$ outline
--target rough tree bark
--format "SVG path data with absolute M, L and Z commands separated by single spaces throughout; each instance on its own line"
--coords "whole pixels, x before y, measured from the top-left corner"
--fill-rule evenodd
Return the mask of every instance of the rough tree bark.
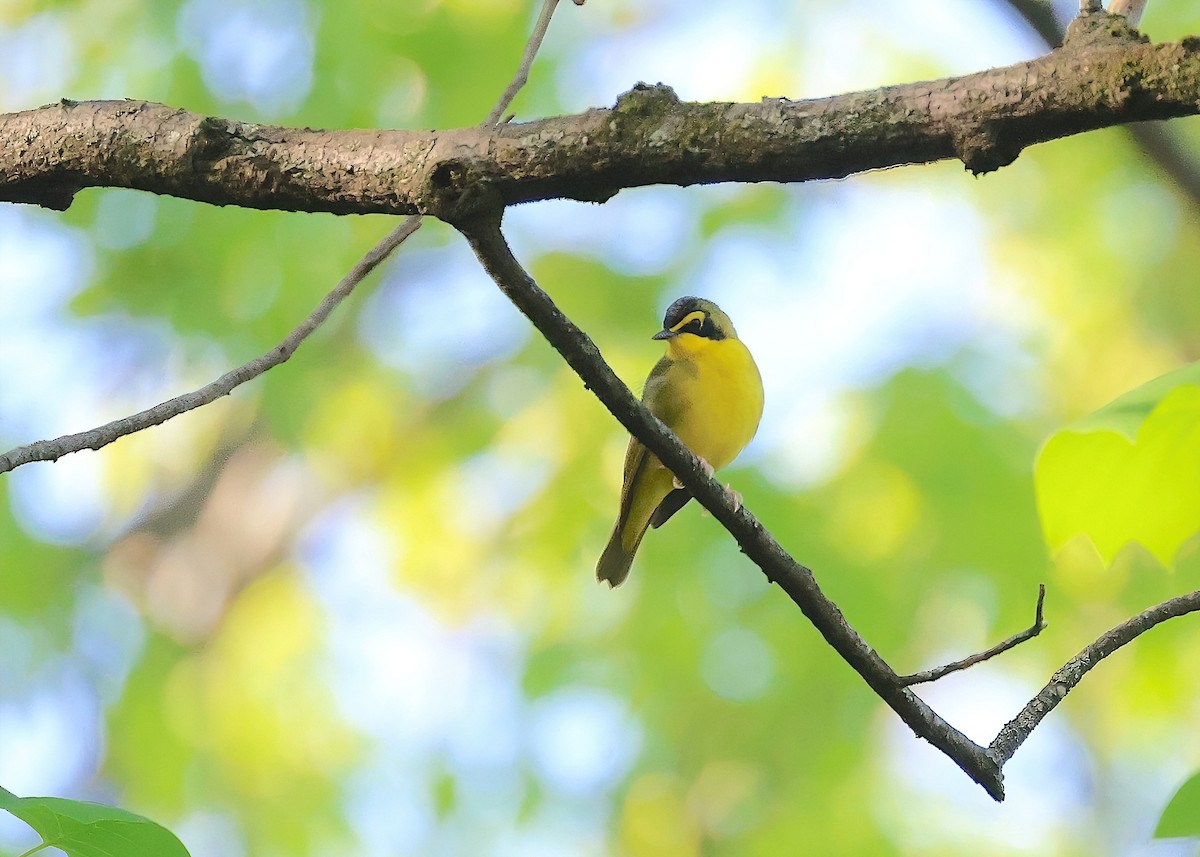
M 668 86 L 637 86 L 610 108 L 522 123 L 431 132 L 297 129 L 248 124 L 145 102 L 64 102 L 0 117 L 0 199 L 65 209 L 80 189 L 92 186 L 127 187 L 220 205 L 339 213 L 433 214 L 450 220 L 463 215 L 454 209 L 483 187 L 506 205 L 553 198 L 603 201 L 622 189 L 653 184 L 778 181 L 791 182 L 842 177 L 868 170 L 958 157 L 970 171 L 983 174 L 1011 163 L 1027 146 L 1107 126 L 1200 113 L 1200 38 L 1154 46 L 1119 18 L 1101 13 L 1078 18 L 1062 47 L 1036 60 L 956 78 L 802 101 L 773 98 L 757 103 L 681 103 Z

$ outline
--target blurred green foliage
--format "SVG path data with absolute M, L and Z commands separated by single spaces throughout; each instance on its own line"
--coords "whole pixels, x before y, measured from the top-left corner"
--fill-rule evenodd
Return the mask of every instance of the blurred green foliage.
M 451 230 L 430 222 L 287 363 L 211 408 L 0 485 L 0 724 L 46 693 L 78 723 L 50 757 L 79 745 L 86 761 L 58 777 L 58 793 L 113 802 L 167 823 L 198 857 L 208 854 L 910 854 L 1127 854 L 1147 840 L 1174 784 L 1200 765 L 1195 658 L 1200 621 L 1169 622 L 1105 662 L 1063 704 L 1009 766 L 1009 801 L 995 806 L 948 762 L 910 736 L 715 523 L 692 506 L 646 540 L 627 586 L 609 593 L 591 575 L 615 513 L 624 440 L 621 428 L 490 284 Z M 1197 357 L 1198 211 L 1117 128 L 1038 147 L 1001 172 L 975 181 L 952 163 L 809 186 L 657 189 L 622 194 L 610 204 L 510 211 L 512 243 L 538 279 L 635 389 L 660 352 L 650 338 L 671 298 L 713 287 L 768 377 L 768 431 L 727 474 L 751 510 L 808 566 L 862 634 L 902 673 L 963 656 L 1028 625 L 1038 582 L 1047 583 L 1047 632 L 1000 659 L 921 691 L 950 720 L 984 742 L 1082 645 L 1144 606 L 1195 587 L 1200 561 L 1186 542 L 1168 574 L 1151 556 L 1173 554 L 1188 532 L 1114 553 L 1131 536 L 1110 518 L 1052 523 L 1083 508 L 1067 490 L 1111 491 L 1109 464 L 1089 447 L 1053 478 L 1061 493 L 1035 496 L 1033 460 L 1044 439 L 1140 384 Z M 16 110 L 59 98 L 136 97 L 244 120 L 312 126 L 438 128 L 478 123 L 512 74 L 535 9 L 515 0 L 124 2 L 10 0 L 0 5 L 0 31 L 70 53 L 30 79 L 0 75 L 0 106 Z M 139 334 L 161 344 L 105 368 L 103 395 L 43 381 L 52 402 L 96 401 L 47 424 L 46 434 L 85 428 L 192 387 L 274 346 L 393 222 L 232 209 L 95 189 L 62 215 L 19 211 L 39 227 L 84 237 L 83 282 L 54 323 L 81 336 L 103 320 L 122 334 L 92 344 L 98 364 Z M 1023 56 L 1018 26 L 998 4 L 977 4 L 1001 23 L 931 43 L 932 20 L 898 31 L 852 3 L 739 5 L 563 3 L 529 85 L 514 105 L 519 119 L 587 107 L 578 93 L 602 74 L 616 79 L 606 103 L 634 83 L 631 56 L 662 56 L 692 97 L 819 96 L 830 90 L 966 72 L 955 43 Z M 58 537 L 52 524 L 68 517 L 45 484 L 65 472 L 70 495 L 95 487 L 100 519 L 80 536 Z M 956 272 L 922 303 L 901 304 L 901 292 L 966 243 L 983 273 Z M 1195 12 L 1151 4 L 1144 29 L 1157 40 L 1200 32 Z M 278 33 L 293 33 L 285 58 L 310 54 L 309 75 L 270 76 Z M 856 304 L 817 277 L 844 271 L 872 279 Z M 974 325 L 920 323 L 967 292 Z M 950 231 L 903 238 L 925 206 L 945 212 Z M 54 692 L 59 669 L 83 676 L 94 706 Z M 847 355 L 806 362 L 844 331 L 866 330 Z M 875 232 L 850 219 L 853 198 L 884 209 Z M 0 736 L 0 783 L 21 794 L 17 765 Z M 1136 506 L 1151 521 L 1167 520 L 1158 491 Z M 100 592 L 126 606 L 87 621 Z M 1190 120 L 1169 125 L 1200 158 Z M 874 335 L 862 322 L 883 313 L 900 322 Z M 718 44 L 734 46 L 718 57 L 678 46 Z M 887 359 L 855 361 L 897 340 Z M 220 76 L 241 67 L 244 93 Z M 30 441 L 0 424 L 5 445 Z M 1173 479 L 1188 472 L 1166 451 Z M 852 251 L 830 240 L 850 229 Z M 802 454 L 825 443 L 816 467 Z

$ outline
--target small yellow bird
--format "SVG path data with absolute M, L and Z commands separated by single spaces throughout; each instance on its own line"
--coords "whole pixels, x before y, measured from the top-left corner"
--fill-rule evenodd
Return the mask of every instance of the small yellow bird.
M 704 461 L 710 472 L 731 463 L 757 431 L 763 408 L 763 387 L 758 369 L 747 347 L 739 340 L 731 320 L 714 302 L 690 296 L 677 299 L 666 311 L 662 330 L 652 338 L 667 341 L 666 353 L 649 374 L 643 390 L 643 404 L 678 435 L 681 441 Z M 597 578 L 615 587 L 625 581 L 639 545 L 648 527 L 659 527 L 692 498 L 690 494 L 645 446 L 632 437 L 626 452 L 620 510 L 613 532 L 597 566 Z

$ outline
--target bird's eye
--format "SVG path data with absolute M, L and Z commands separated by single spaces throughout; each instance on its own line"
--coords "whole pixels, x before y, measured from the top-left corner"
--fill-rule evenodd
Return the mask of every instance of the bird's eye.
M 699 319 L 694 319 L 688 323 L 685 328 L 688 332 L 698 335 L 701 333 L 702 327 L 702 321 Z

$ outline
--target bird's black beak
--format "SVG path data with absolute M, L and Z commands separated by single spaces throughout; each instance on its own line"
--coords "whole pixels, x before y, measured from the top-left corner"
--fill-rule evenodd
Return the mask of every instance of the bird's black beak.
M 672 338 L 678 335 L 678 332 L 670 329 L 663 329 L 652 336 L 652 339 L 657 340 L 664 340 Z

